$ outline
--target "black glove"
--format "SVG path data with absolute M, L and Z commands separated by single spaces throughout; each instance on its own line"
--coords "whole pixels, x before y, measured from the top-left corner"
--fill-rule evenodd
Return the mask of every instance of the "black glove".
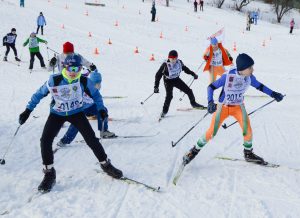
M 27 108 L 26 109 L 26 110 L 19 115 L 19 123 L 20 125 L 24 124 L 29 117 L 31 112 L 33 112 Z
M 50 60 L 50 66 L 52 66 L 52 67 L 56 65 L 57 59 L 58 58 L 54 57 Z
M 3 46 L 6 46 L 6 42 L 3 42 Z
M 97 69 L 95 65 L 93 63 L 91 66 L 90 64 L 90 69 L 92 72 L 96 70 Z
M 193 76 L 195 80 L 198 79 L 198 75 L 194 73 Z
M 230 55 L 229 59 L 232 63 L 233 59 Z
M 284 97 L 282 94 L 277 92 L 273 91 L 271 95 L 272 99 L 273 98 L 278 102 L 280 102 Z
M 154 88 L 154 93 L 159 93 L 159 88 L 155 87 Z
M 99 111 L 99 112 L 102 119 L 103 120 L 108 117 L 107 111 L 102 109 Z
M 211 100 L 208 104 L 208 105 L 207 109 L 210 114 L 214 113 L 216 111 L 217 107 L 217 105 L 212 101 Z

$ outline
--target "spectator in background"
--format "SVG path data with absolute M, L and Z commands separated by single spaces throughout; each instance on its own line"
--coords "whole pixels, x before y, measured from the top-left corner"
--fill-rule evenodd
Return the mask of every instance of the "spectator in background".
M 203 7 L 204 1 L 202 0 L 200 0 L 200 12 L 202 10 L 203 12 Z
M 156 11 L 155 4 L 153 1 L 152 10 L 151 8 L 152 20 L 150 21 L 155 22 Z
M 249 31 L 250 31 L 251 24 L 251 20 L 250 13 L 249 11 L 246 18 L 246 30 Z
M 43 26 L 47 24 L 46 23 L 45 17 L 44 17 L 42 12 L 40 12 L 40 14 L 37 19 L 37 27 L 38 25 L 37 29 L 36 34 L 38 34 L 40 27 L 41 29 L 41 35 L 43 35 Z
M 194 12 L 197 12 L 197 8 L 198 4 L 196 0 L 194 2 Z
M 254 14 L 254 24 L 257 25 L 258 15 L 258 11 L 255 11 Z
M 292 18 L 290 22 L 290 34 L 292 34 L 295 23 L 294 18 Z

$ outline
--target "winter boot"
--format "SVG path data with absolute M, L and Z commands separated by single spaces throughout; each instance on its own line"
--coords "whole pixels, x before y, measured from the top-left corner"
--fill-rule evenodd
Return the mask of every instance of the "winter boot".
M 19 62 L 21 61 L 16 55 L 15 60 Z
M 38 187 L 38 190 L 43 193 L 45 193 L 50 192 L 53 186 L 55 185 L 56 181 L 56 172 L 53 166 L 52 168 L 48 169 L 43 169 L 44 174 L 45 174 L 43 179 L 41 183 Z
M 3 59 L 3 61 L 7 61 L 7 57 L 5 56 Z
M 189 152 L 185 154 L 185 156 L 183 158 L 183 162 L 185 165 L 189 163 L 195 158 L 198 153 L 199 153 L 200 149 L 196 149 L 195 145 L 193 148 L 191 148 Z
M 206 109 L 208 108 L 204 106 L 200 104 L 199 104 L 196 102 L 191 102 L 191 106 L 196 109 L 202 109 L 200 110 L 205 109 Z
M 100 131 L 100 137 L 103 138 L 114 138 L 118 136 L 114 135 L 116 134 L 107 130 L 106 131 L 102 131 L 104 132 Z
M 265 163 L 264 159 L 260 157 L 253 153 L 253 149 L 247 150 L 248 149 L 244 149 L 244 157 L 247 162 L 253 162 L 259 164 L 263 164 Z
M 100 164 L 101 167 L 103 171 L 107 173 L 108 175 L 114 177 L 112 178 L 120 179 L 123 175 L 122 171 L 116 168 L 111 164 L 110 159 L 107 159 L 105 163 L 104 164 Z

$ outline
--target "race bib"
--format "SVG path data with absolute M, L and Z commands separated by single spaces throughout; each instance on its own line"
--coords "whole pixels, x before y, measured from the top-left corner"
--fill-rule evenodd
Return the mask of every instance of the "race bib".
M 217 51 L 215 51 L 214 50 L 212 59 L 211 64 L 213 66 L 221 66 L 223 65 L 222 54 L 221 49 L 217 49 Z
M 178 60 L 173 64 L 169 62 L 166 62 L 169 74 L 170 75 L 166 77 L 169 79 L 173 79 L 179 77 L 180 74 L 182 70 L 182 66 L 180 61 Z

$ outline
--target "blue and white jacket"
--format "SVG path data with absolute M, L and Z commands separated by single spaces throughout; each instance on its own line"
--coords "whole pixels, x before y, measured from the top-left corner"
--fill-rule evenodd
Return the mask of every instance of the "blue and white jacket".
M 38 26 L 42 26 L 46 25 L 46 21 L 44 16 L 43 15 L 39 15 L 37 19 L 37 24 Z
M 79 78 L 70 82 L 61 74 L 55 74 L 50 76 L 49 80 L 42 85 L 31 98 L 26 107 L 30 110 L 33 111 L 42 98 L 46 97 L 50 92 L 52 96 L 52 101 L 50 105 L 50 112 L 62 116 L 66 116 L 75 114 L 80 112 L 84 110 L 82 99 L 84 92 L 88 92 L 96 105 L 98 110 L 105 109 L 101 94 L 94 86 L 94 83 L 88 78 L 80 76 Z M 57 105 L 55 101 L 56 96 L 54 95 L 59 92 L 60 88 L 64 87 L 68 87 L 68 85 L 74 85 L 72 88 L 74 89 L 75 83 L 82 88 L 76 87 L 78 92 L 74 95 L 79 101 L 73 110 L 71 105 L 69 111 L 61 111 L 57 109 Z M 57 80 L 57 77 L 61 77 L 64 79 L 61 79 L 57 86 L 54 85 Z M 71 94 L 72 89 L 69 89 L 65 94 Z M 83 80 L 86 80 L 86 85 L 84 85 Z M 62 94 L 59 95 L 63 96 Z M 64 91 L 64 89 L 61 90 Z

